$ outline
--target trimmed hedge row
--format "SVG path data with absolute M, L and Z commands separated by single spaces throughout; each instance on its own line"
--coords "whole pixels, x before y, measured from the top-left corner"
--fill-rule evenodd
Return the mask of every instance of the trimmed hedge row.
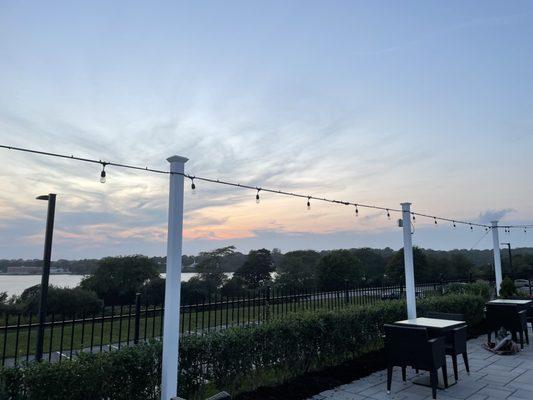
M 181 396 L 191 399 L 199 398 L 214 390 L 226 390 L 233 393 L 269 384 L 276 384 L 309 371 L 335 365 L 382 347 L 382 324 L 406 318 L 405 301 L 392 301 L 364 307 L 357 306 L 331 311 L 318 311 L 295 314 L 250 327 L 230 329 L 196 337 L 186 337 L 181 340 L 179 388 Z M 75 399 L 158 399 L 161 347 L 158 342 L 98 355 L 83 355 L 79 359 L 58 364 L 31 364 L 27 366 L 0 370 L 0 399 L 48 399 L 52 400 Z M 484 303 L 483 297 L 468 295 L 449 295 L 418 300 L 418 311 L 421 316 L 427 311 L 455 312 L 464 314 L 470 326 L 482 322 Z

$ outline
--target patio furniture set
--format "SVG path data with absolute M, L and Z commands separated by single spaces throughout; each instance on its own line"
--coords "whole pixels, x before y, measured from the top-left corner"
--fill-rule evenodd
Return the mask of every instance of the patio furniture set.
M 465 366 L 466 372 L 470 374 L 467 349 L 467 325 L 462 314 L 428 312 L 425 317 L 404 320 L 384 325 L 385 339 L 385 348 L 387 356 L 387 394 L 391 391 L 393 367 L 401 367 L 402 373 L 402 380 L 406 382 L 406 367 L 412 367 L 418 375 L 419 370 L 430 372 L 428 376 L 418 376 L 414 378 L 413 383 L 432 387 L 432 399 L 436 399 L 437 389 L 444 389 L 456 384 L 459 379 L 457 361 L 458 356 L 462 356 Z M 502 328 L 510 333 L 515 343 L 519 337 L 521 348 L 529 342 L 527 327 L 527 322 L 531 322 L 533 328 L 533 309 L 531 300 L 521 300 L 517 299 L 507 300 L 498 299 L 486 303 L 486 312 L 488 328 L 488 341 L 491 342 L 491 334 Z M 451 357 L 453 369 L 453 381 L 448 375 L 446 360 L 446 355 Z

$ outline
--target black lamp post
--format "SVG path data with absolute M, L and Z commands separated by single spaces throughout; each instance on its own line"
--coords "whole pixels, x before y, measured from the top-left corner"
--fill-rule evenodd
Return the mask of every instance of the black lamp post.
M 36 354 L 35 357 L 36 361 L 41 361 L 43 353 L 44 327 L 47 311 L 47 296 L 49 281 L 51 258 L 52 242 L 54 223 L 55 212 L 56 194 L 51 193 L 49 194 L 36 197 L 39 200 L 44 200 L 48 201 L 48 208 L 46 226 L 45 243 L 43 261 L 43 268 L 40 289 L 39 314 L 39 322 L 37 334 Z

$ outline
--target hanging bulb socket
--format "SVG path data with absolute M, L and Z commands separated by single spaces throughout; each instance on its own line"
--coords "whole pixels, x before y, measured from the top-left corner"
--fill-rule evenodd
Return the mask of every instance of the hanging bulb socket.
M 473 227 L 470 223 L 470 230 L 473 231 Z
M 434 224 L 437 225 L 438 223 L 436 217 L 434 217 Z
M 412 213 L 412 220 L 414 224 L 416 222 L 416 218 L 414 213 Z
M 100 176 L 100 182 L 102 183 L 106 183 L 106 173 L 105 169 L 106 163 L 102 163 L 102 170 Z
M 391 217 L 390 212 L 387 208 L 386 213 L 387 213 L 387 217 L 390 221 Z
M 355 208 L 355 214 L 357 218 L 359 215 L 358 205 L 356 203 Z
M 456 228 L 456 224 L 455 221 L 452 221 L 453 225 L 454 230 Z
M 191 181 L 191 186 L 192 194 L 196 194 L 196 186 L 194 180 L 195 178 L 194 177 L 190 177 Z
M 260 197 L 259 193 L 261 189 L 257 189 L 256 198 L 256 204 L 259 204 L 260 202 Z
M 311 197 L 308 197 L 307 204 L 307 210 L 310 210 L 311 209 L 310 198 Z

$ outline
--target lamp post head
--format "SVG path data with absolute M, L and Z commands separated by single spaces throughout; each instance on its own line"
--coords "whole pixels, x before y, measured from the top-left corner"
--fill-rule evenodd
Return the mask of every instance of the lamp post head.
M 49 200 L 49 197 L 51 196 L 47 195 L 41 195 L 35 198 L 38 200 L 47 200 L 45 201 Z

